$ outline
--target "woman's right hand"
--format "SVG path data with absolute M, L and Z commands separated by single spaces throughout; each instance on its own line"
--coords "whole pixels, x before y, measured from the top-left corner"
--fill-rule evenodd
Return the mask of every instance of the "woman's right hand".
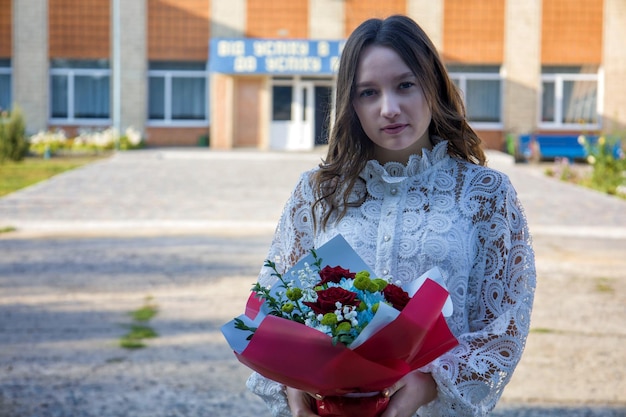
M 313 397 L 309 394 L 303 391 L 288 387 L 287 386 L 286 391 L 287 397 L 291 412 L 294 417 L 320 417 L 313 411 L 315 401 Z

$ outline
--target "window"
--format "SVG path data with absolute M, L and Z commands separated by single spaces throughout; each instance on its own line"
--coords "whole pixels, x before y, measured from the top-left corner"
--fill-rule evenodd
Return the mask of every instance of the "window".
M 502 98 L 502 80 L 497 66 L 478 66 L 452 65 L 448 67 L 449 74 L 452 80 L 462 92 L 468 119 L 475 128 L 490 129 L 488 128 L 498 129 L 502 128 L 502 112 L 501 108 Z
M 10 60 L 6 59 L 0 59 L 0 112 L 10 109 L 12 107 L 11 98 L 11 69 Z
M 272 121 L 287 121 L 291 120 L 292 94 L 292 87 L 288 86 L 274 85 L 272 89 Z
M 148 116 L 150 125 L 197 126 L 205 126 L 208 122 L 208 74 L 206 70 L 206 63 L 198 63 L 154 62 L 150 64 L 148 87 L 149 91 Z
M 92 124 L 108 124 L 110 115 L 110 72 L 108 61 L 103 60 L 93 61 L 63 60 L 54 59 L 51 64 L 50 74 L 51 94 L 51 118 L 53 123 Z
M 597 68 L 581 67 L 543 67 L 542 73 L 541 116 L 540 126 L 544 128 L 593 129 L 599 128 L 598 93 L 599 78 Z

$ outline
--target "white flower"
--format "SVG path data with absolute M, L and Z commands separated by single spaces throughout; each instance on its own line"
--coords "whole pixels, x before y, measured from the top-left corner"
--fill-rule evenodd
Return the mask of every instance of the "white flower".
M 138 146 L 141 142 L 141 136 L 140 132 L 132 127 L 128 127 L 125 131 L 125 135 L 129 142 L 131 144 L 134 146 Z

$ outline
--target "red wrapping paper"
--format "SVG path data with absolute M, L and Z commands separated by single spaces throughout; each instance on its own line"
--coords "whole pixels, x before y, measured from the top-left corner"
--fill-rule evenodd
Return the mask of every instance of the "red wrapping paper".
M 316 410 L 318 415 L 322 417 L 379 417 L 385 411 L 390 399 L 379 394 L 371 397 L 348 397 L 344 396 L 338 397 L 327 397 L 321 400 L 316 400 Z

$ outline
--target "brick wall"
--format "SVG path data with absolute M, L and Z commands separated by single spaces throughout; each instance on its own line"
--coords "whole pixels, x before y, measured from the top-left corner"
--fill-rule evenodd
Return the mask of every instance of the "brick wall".
M 384 18 L 394 14 L 406 14 L 406 4 L 407 0 L 389 0 L 385 1 L 373 0 L 345 0 L 345 20 L 346 18 L 345 33 L 346 38 L 359 24 L 370 18 Z
M 254 38 L 307 38 L 309 34 L 308 25 L 308 1 L 304 0 L 247 0 L 246 27 L 246 36 Z
M 208 57 L 208 49 L 210 33 L 210 0 L 146 0 L 148 4 L 148 60 L 189 61 L 206 61 Z
M 444 8 L 443 56 L 447 61 L 482 64 L 499 64 L 503 61 L 504 27 L 504 16 L 505 0 L 445 0 Z
M 12 53 L 12 0 L 0 0 L 0 58 L 7 58 L 11 57 Z
M 603 0 L 543 0 L 541 51 L 541 60 L 543 65 L 594 64 L 600 64 L 602 59 Z
M 150 147 L 167 146 L 197 146 L 199 137 L 208 133 L 208 128 L 198 127 L 200 128 L 166 128 L 146 127 L 146 145 Z
M 49 0 L 49 57 L 55 58 L 96 59 L 108 58 L 110 54 L 110 0 Z

